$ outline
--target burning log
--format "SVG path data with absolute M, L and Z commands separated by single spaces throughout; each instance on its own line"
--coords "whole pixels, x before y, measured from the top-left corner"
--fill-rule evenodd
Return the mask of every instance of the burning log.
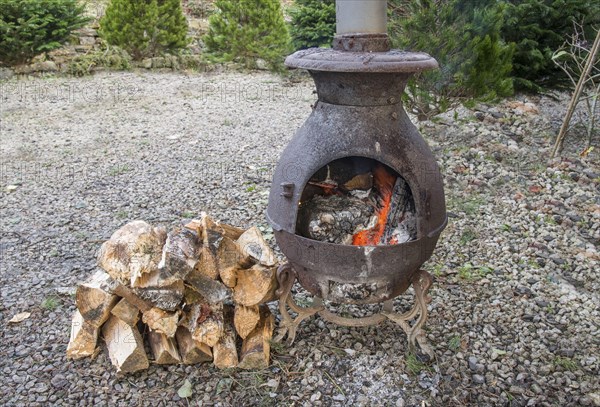
M 373 205 L 360 199 L 349 196 L 327 196 L 315 195 L 312 200 L 301 204 L 298 211 L 298 232 L 302 235 L 316 240 L 339 244 L 352 244 L 352 237 L 359 231 L 370 227 L 374 210 Z
M 129 326 L 129 325 L 115 316 L 111 316 L 107 322 L 102 326 L 102 331 L 107 347 L 110 359 L 113 365 L 117 368 L 117 372 L 121 372 L 130 373 L 149 368 L 149 363 L 144 349 L 142 337 L 136 327 Z
M 225 306 L 223 310 L 224 330 L 218 342 L 213 346 L 214 364 L 215 366 L 220 369 L 232 368 L 238 366 L 238 355 L 236 347 L 236 332 L 233 325 L 233 310 L 231 306 Z
M 406 181 L 401 177 L 397 177 L 394 185 L 390 203 L 390 209 L 387 215 L 382 241 L 385 244 L 397 244 L 416 239 L 416 218 L 414 215 L 414 203 L 410 189 Z
M 176 343 L 174 338 L 170 338 L 163 334 L 151 331 L 148 334 L 148 340 L 154 356 L 155 363 L 160 364 L 176 364 L 182 362 L 178 352 Z
M 268 367 L 270 358 L 270 342 L 272 337 L 274 326 L 274 318 L 267 306 L 261 306 L 260 311 L 260 320 L 257 326 L 243 341 L 240 360 L 238 367 L 245 369 L 260 369 Z
M 272 319 L 265 322 L 258 305 L 274 299 L 276 287 L 276 261 L 274 255 L 257 228 L 245 230 L 215 222 L 204 213 L 200 219 L 191 221 L 182 228 L 176 228 L 167 235 L 163 230 L 138 220 L 120 228 L 102 245 L 98 258 L 99 269 L 88 282 L 81 284 L 76 291 L 77 310 L 73 317 L 71 336 L 67 351 L 69 359 L 90 356 L 97 352 L 97 338 L 101 330 L 106 341 L 111 361 L 120 372 L 132 372 L 149 367 L 141 332 L 146 338 L 157 364 L 213 362 L 217 368 L 228 368 L 237 366 L 239 360 L 236 345 L 239 337 L 246 340 L 246 366 L 268 364 L 269 353 L 260 342 L 257 330 L 261 325 L 272 326 Z M 268 336 L 263 326 L 262 336 Z
M 98 327 L 92 325 L 84 320 L 80 312 L 76 310 L 72 319 L 70 339 L 67 348 L 67 358 L 73 359 L 77 359 L 93 355 L 96 347 L 99 331 Z
M 382 164 L 374 163 L 368 172 L 356 172 L 353 168 L 356 163 L 353 161 L 349 163 L 339 163 L 327 165 L 327 180 L 337 185 L 334 194 L 325 187 L 319 194 L 303 192 L 303 200 L 299 208 L 296 229 L 300 235 L 316 240 L 338 244 L 366 246 L 397 244 L 416 239 L 416 221 L 414 200 L 409 185 L 404 179 Z M 313 178 L 305 190 L 314 190 Z M 361 171 L 365 169 L 365 162 L 359 162 Z M 334 167 L 341 171 L 338 175 L 329 167 Z M 317 174 L 313 177 L 317 179 L 324 176 Z

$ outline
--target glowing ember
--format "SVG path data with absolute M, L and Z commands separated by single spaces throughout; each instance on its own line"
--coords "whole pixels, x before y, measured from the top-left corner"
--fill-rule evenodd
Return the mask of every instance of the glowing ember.
M 373 185 L 378 191 L 381 198 L 380 207 L 376 211 L 377 223 L 373 228 L 361 231 L 353 235 L 352 244 L 360 246 L 371 246 L 378 245 L 384 233 L 387 219 L 390 208 L 394 186 L 397 177 L 389 172 L 383 165 L 379 164 L 373 169 Z M 393 241 L 389 243 L 395 244 Z

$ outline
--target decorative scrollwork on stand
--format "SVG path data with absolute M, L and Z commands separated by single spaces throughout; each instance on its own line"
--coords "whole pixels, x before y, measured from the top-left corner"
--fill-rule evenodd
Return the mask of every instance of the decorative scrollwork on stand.
M 428 292 L 432 284 L 432 278 L 430 274 L 422 269 L 418 271 L 412 281 L 412 285 L 415 293 L 415 303 L 412 309 L 402 314 L 393 312 L 393 299 L 384 302 L 382 312 L 361 318 L 353 318 L 341 317 L 326 309 L 321 298 L 316 297 L 311 307 L 301 307 L 294 300 L 291 293 L 292 288 L 298 277 L 289 263 L 281 265 L 278 269 L 277 276 L 279 287 L 277 294 L 279 301 L 279 310 L 282 317 L 282 321 L 278 335 L 275 340 L 280 341 L 287 335 L 287 344 L 291 345 L 295 338 L 298 327 L 302 321 L 316 314 L 328 321 L 342 326 L 367 326 L 379 324 L 387 319 L 396 323 L 406 333 L 411 351 L 415 352 L 417 343 L 422 351 L 431 358 L 435 357 L 433 350 L 428 343 L 422 328 L 428 317 L 427 304 L 430 300 Z M 287 307 L 297 314 L 296 318 L 292 318 Z M 410 322 L 416 318 L 416 320 L 411 326 Z

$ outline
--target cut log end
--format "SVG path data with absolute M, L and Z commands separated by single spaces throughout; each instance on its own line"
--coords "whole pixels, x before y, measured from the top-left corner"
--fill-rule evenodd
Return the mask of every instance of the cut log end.
M 234 321 L 235 328 L 239 336 L 244 339 L 255 329 L 257 325 L 260 320 L 260 313 L 259 306 L 257 305 L 247 307 L 241 304 L 236 304 L 235 308 Z
M 136 327 L 132 327 L 114 316 L 111 316 L 107 322 L 103 326 L 102 331 L 107 347 L 110 359 L 112 363 L 116 368 L 118 372 L 131 373 L 149 368 L 149 362 L 144 349 L 142 337 Z
M 236 347 L 236 336 L 233 321 L 233 310 L 231 306 L 224 307 L 223 316 L 224 326 L 223 333 L 220 339 L 213 347 L 214 363 L 215 366 L 220 369 L 232 368 L 238 366 L 238 355 Z
M 243 342 L 240 360 L 238 367 L 244 369 L 261 369 L 269 366 L 270 358 L 270 340 L 271 342 L 274 326 L 274 318 L 267 306 L 261 306 L 260 313 L 260 321 L 256 328 L 247 336 Z
M 139 316 L 140 312 L 137 308 L 127 301 L 126 299 L 122 298 L 115 306 L 111 311 L 111 314 L 117 317 L 124 322 L 130 326 L 135 326 L 139 320 Z
M 163 334 L 151 331 L 148 334 L 148 339 L 156 364 L 176 364 L 181 362 L 176 342 L 174 338 L 170 338 Z
M 237 277 L 237 283 L 235 288 L 233 297 L 235 302 L 247 306 L 252 306 L 264 303 L 275 299 L 275 292 L 277 288 L 276 269 L 262 266 L 263 265 L 256 265 L 251 268 L 246 270 L 239 270 Z
M 164 334 L 168 337 L 174 337 L 176 332 L 180 317 L 180 311 L 172 312 L 168 312 L 157 308 L 153 308 L 142 313 L 142 321 L 153 331 Z
M 211 349 L 207 344 L 195 341 L 187 328 L 181 326 L 177 329 L 176 338 L 181 359 L 184 364 L 193 364 L 212 361 L 213 357 Z
M 67 348 L 67 358 L 72 359 L 78 359 L 93 355 L 95 350 L 99 333 L 99 329 L 96 327 L 91 325 L 84 320 L 80 312 L 76 310 L 72 319 L 70 339 Z

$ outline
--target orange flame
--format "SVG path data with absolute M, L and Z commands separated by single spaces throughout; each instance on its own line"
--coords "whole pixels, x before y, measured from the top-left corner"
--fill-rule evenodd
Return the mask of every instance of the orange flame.
M 396 176 L 392 174 L 382 165 L 378 164 L 373 171 L 373 183 L 380 195 L 382 207 L 376 210 L 377 223 L 373 228 L 361 231 L 354 234 L 352 244 L 360 246 L 373 246 L 379 244 L 380 240 L 384 233 L 391 202 Z

